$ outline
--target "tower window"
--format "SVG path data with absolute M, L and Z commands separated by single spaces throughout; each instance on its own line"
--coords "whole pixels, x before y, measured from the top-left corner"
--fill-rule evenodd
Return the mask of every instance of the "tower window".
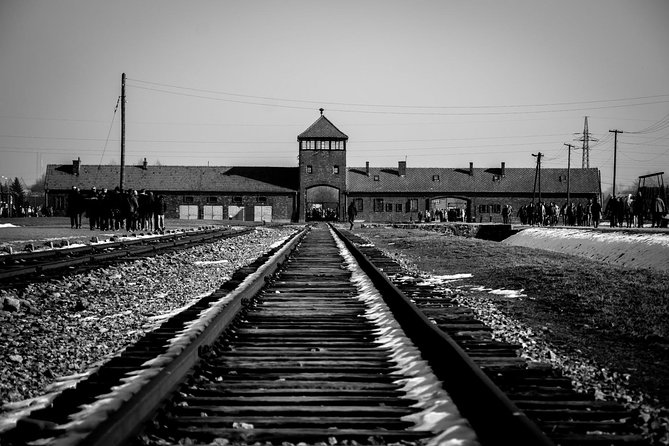
M 312 165 L 307 165 L 306 168 L 306 172 L 307 174 L 311 174 L 313 173 L 313 169 Z
M 338 165 L 334 165 L 333 168 L 333 174 L 339 174 L 339 167 Z
M 433 175 L 432 177 L 432 181 L 438 182 L 439 180 L 440 182 L 440 178 L 439 175 Z
M 302 146 L 303 150 L 313 150 L 314 148 L 314 146 L 313 141 L 302 141 Z
M 319 141 L 320 149 L 323 150 L 329 150 L 329 141 Z
M 374 175 L 373 180 L 376 181 L 380 181 L 380 179 L 379 175 Z

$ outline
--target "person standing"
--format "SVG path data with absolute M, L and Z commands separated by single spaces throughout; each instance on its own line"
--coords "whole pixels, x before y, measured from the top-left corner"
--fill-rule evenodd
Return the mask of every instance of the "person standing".
M 72 229 L 77 229 L 81 227 L 81 213 L 82 201 L 80 191 L 76 186 L 72 186 L 72 190 L 69 192 L 68 197 L 67 212 L 70 218 L 71 226 Z
M 353 200 L 350 204 L 347 209 L 348 221 L 350 225 L 349 231 L 350 230 L 352 230 L 354 226 L 354 222 L 355 218 L 357 215 L 357 210 Z
M 652 227 L 657 227 L 657 228 L 661 227 L 662 219 L 665 213 L 667 212 L 665 203 L 659 195 L 655 199 L 653 210 L 653 216 Z
M 598 201 L 596 197 L 595 197 L 591 206 L 592 219 L 593 225 L 596 229 L 598 227 L 601 215 L 601 206 Z
M 166 206 L 165 199 L 163 195 L 159 195 L 155 198 L 153 210 L 154 214 L 154 231 L 165 231 L 165 216 Z
M 636 197 L 633 202 L 633 212 L 636 217 L 637 221 L 637 227 L 643 228 L 644 222 L 644 212 L 645 214 L 644 204 L 641 193 L 638 191 Z

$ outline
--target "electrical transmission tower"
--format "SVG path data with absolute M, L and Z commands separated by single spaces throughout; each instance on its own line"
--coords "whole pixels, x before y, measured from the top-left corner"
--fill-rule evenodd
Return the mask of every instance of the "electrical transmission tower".
M 583 136 L 577 140 L 582 142 L 582 168 L 589 168 L 589 141 L 597 142 L 599 140 L 592 138 L 590 133 L 588 129 L 588 118 L 586 115 L 585 118 Z

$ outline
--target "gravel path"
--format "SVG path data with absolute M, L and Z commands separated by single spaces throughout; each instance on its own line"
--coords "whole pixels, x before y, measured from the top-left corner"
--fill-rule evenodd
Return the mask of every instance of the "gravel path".
M 94 270 L 43 283 L 30 285 L 22 290 L 0 291 L 0 309 L 5 298 L 20 299 L 19 311 L 0 311 L 0 399 L 4 410 L 10 410 L 15 402 L 43 394 L 56 378 L 84 372 L 108 360 L 157 325 L 161 315 L 173 312 L 216 290 L 236 269 L 251 262 L 271 246 L 294 232 L 294 228 L 258 228 L 251 234 L 196 247 L 177 253 L 167 254 Z

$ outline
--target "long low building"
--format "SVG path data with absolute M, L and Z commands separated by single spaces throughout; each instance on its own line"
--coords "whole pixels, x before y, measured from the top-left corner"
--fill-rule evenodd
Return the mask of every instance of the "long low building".
M 371 222 L 412 221 L 429 211 L 456 209 L 470 221 L 501 221 L 502 206 L 511 205 L 515 210 L 536 200 L 560 204 L 566 202 L 568 190 L 572 201 L 583 202 L 601 196 L 599 169 L 568 169 L 542 168 L 539 173 L 533 168 L 509 168 L 503 163 L 496 167 L 476 167 L 472 164 L 463 168 L 411 168 L 402 160 L 393 166 L 375 167 L 367 164 L 363 167 L 348 167 L 346 161 L 348 137 L 326 118 L 321 108 L 321 116 L 297 138 L 299 154 L 297 167 L 150 166 L 145 162 L 138 166 L 124 166 L 123 187 L 149 191 L 165 197 L 168 218 L 293 222 L 316 220 L 346 220 L 346 207 L 353 201 L 358 213 L 356 219 Z M 47 206 L 51 206 L 57 214 L 66 214 L 68 196 L 73 187 L 78 187 L 84 194 L 93 188 L 113 190 L 120 185 L 121 167 L 117 165 L 84 165 L 78 159 L 67 165 L 48 165 L 45 183 Z

